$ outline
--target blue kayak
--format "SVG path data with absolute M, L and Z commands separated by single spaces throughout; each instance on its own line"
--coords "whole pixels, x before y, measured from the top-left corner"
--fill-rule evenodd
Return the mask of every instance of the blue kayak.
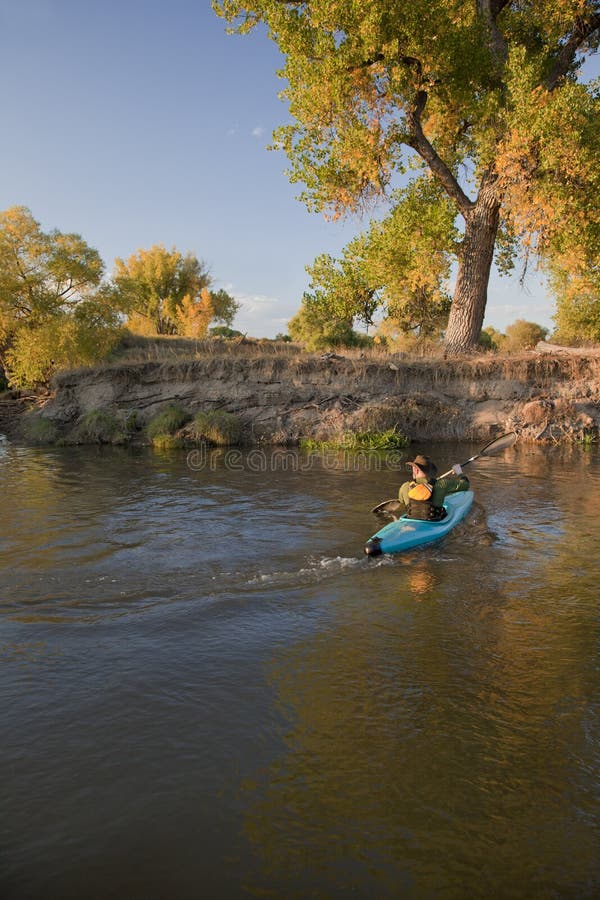
M 422 521 L 403 516 L 397 520 L 387 524 L 368 540 L 365 546 L 365 554 L 373 556 L 384 554 L 397 553 L 438 540 L 447 534 L 466 516 L 470 509 L 474 498 L 473 492 L 469 490 L 448 495 L 443 504 L 447 513 L 446 517 L 439 521 Z

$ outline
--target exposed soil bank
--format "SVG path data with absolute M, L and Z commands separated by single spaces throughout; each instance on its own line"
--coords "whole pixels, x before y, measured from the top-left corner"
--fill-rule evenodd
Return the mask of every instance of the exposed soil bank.
M 240 417 L 249 442 L 292 443 L 306 437 L 326 440 L 348 430 L 386 429 L 395 426 L 412 441 L 432 442 L 449 439 L 486 441 L 504 431 L 515 429 L 523 439 L 542 441 L 574 440 L 597 436 L 600 423 L 600 355 L 589 352 L 532 352 L 516 357 L 481 356 L 467 359 L 409 360 L 394 356 L 277 354 L 239 348 L 236 353 L 214 354 L 188 361 L 130 363 L 64 373 L 55 379 L 51 397 L 35 415 L 52 424 L 64 439 L 91 410 L 102 410 L 122 418 L 136 411 L 136 422 L 141 426 L 168 404 L 178 403 L 191 413 L 220 409 Z

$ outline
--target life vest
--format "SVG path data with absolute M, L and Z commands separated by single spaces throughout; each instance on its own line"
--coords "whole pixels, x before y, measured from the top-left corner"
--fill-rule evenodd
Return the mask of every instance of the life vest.
M 421 520 L 438 520 L 444 517 L 446 510 L 434 507 L 431 499 L 435 483 L 435 479 L 431 479 L 426 482 L 421 481 L 415 482 L 411 482 L 408 493 L 409 502 L 408 515 L 411 518 Z

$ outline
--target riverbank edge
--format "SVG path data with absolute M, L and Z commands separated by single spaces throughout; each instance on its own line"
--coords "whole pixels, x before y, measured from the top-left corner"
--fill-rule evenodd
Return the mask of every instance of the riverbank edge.
M 516 356 L 483 355 L 457 359 L 413 359 L 387 354 L 282 354 L 238 349 L 234 352 L 206 354 L 193 359 L 121 363 L 61 373 L 53 381 L 50 392 L 42 397 L 23 397 L 13 393 L 0 400 L 0 428 L 9 438 L 38 443 L 123 443 L 123 435 L 133 443 L 149 443 L 144 430 L 151 418 L 172 405 L 190 413 L 221 411 L 237 417 L 241 424 L 244 445 L 294 445 L 303 439 L 332 440 L 347 432 L 397 430 L 411 442 L 462 441 L 486 441 L 505 431 L 515 430 L 523 441 L 557 443 L 598 441 L 600 426 L 600 353 L 591 351 L 533 351 Z M 117 435 L 78 440 L 78 425 L 93 412 L 130 424 Z

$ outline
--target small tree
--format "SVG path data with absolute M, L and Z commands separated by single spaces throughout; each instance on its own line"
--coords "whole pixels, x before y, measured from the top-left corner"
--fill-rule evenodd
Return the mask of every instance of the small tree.
M 541 341 L 545 340 L 549 332 L 547 328 L 525 320 L 519 319 L 507 327 L 504 348 L 510 351 L 515 351 L 533 349 Z
M 222 325 L 231 327 L 234 319 L 241 305 L 241 304 L 232 297 L 228 292 L 223 289 L 210 292 L 210 299 L 213 311 L 212 321 L 216 322 Z
M 352 324 L 355 320 L 367 326 L 373 325 L 373 316 L 381 304 L 377 285 L 368 275 L 365 264 L 366 245 L 363 238 L 358 238 L 346 247 L 342 260 L 336 260 L 327 254 L 320 255 L 307 270 L 311 277 L 310 291 L 304 294 L 303 302 L 317 318 L 327 321 Z
M 380 285 L 381 306 L 391 330 L 398 329 L 405 334 L 428 339 L 441 337 L 448 323 L 451 301 L 448 285 L 451 272 L 450 254 L 454 249 L 459 236 L 454 224 L 455 215 L 450 202 L 432 179 L 424 179 L 413 183 L 406 188 L 395 192 L 395 206 L 390 215 L 383 220 L 372 223 L 366 241 L 365 267 L 371 281 Z
M 551 276 L 550 284 L 557 298 L 557 307 L 554 319 L 556 326 L 555 340 L 567 344 L 577 344 L 587 342 L 600 342 L 600 265 L 589 264 L 582 273 L 569 276 L 564 272 L 554 270 Z
M 200 339 L 208 335 L 210 323 L 214 321 L 227 323 L 218 327 L 233 331 L 230 326 L 240 305 L 224 289 L 214 292 L 205 287 L 201 290 L 199 298 L 194 298 L 189 295 L 184 296 L 180 309 L 177 314 L 177 333 L 189 337 Z M 215 328 L 209 330 L 214 333 Z
M 312 304 L 306 294 L 303 303 L 299 311 L 288 323 L 289 334 L 292 340 L 304 344 L 307 350 L 312 351 L 338 347 L 354 347 L 370 344 L 370 340 L 354 332 L 352 318 L 334 318 L 324 310 L 316 304 Z
M 170 252 L 163 245 L 155 245 L 147 250 L 140 249 L 126 260 L 116 258 L 113 279 L 124 312 L 144 317 L 151 322 L 157 334 L 176 334 L 178 330 L 178 319 L 186 297 L 201 304 L 201 291 L 210 284 L 209 275 L 202 263 L 192 254 L 183 255 L 174 248 Z
M 217 338 L 223 338 L 228 339 L 245 337 L 242 332 L 225 325 L 220 325 L 209 328 L 210 335 Z
M 230 325 L 239 307 L 238 303 L 224 290 L 210 292 L 211 279 L 205 266 L 191 252 L 184 255 L 174 248 L 169 251 L 162 245 L 155 245 L 146 250 L 140 249 L 126 260 L 116 258 L 113 279 L 123 312 L 128 315 L 131 329 L 147 334 L 171 335 L 180 334 L 192 337 L 202 337 L 206 335 L 209 324 L 213 320 Z
M 480 344 L 484 349 L 495 350 L 499 350 L 503 348 L 506 342 L 506 335 L 491 326 L 489 326 L 482 330 L 480 338 Z
M 305 295 L 305 302 L 334 321 L 353 320 L 371 326 L 377 314 L 389 321 L 391 331 L 397 330 L 423 338 L 440 337 L 447 324 L 451 301 L 447 286 L 450 274 L 449 252 L 457 237 L 451 205 L 431 179 L 396 192 L 397 203 L 393 213 L 385 220 L 372 222 L 369 231 L 350 242 L 344 250 L 341 259 L 337 260 L 326 254 L 319 256 L 307 270 L 311 276 L 311 293 Z

